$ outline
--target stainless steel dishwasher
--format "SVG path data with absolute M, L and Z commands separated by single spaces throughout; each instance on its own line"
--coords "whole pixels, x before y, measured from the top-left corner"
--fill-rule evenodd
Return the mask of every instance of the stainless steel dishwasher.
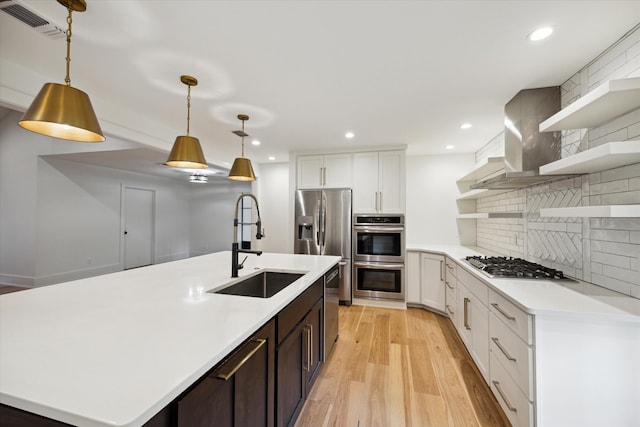
M 324 354 L 323 361 L 327 360 L 334 345 L 338 338 L 338 332 L 339 324 L 338 315 L 340 292 L 339 285 L 340 279 L 339 274 L 340 270 L 337 264 L 324 276 L 325 287 L 324 304 L 325 308 L 324 325 L 325 332 L 324 337 Z

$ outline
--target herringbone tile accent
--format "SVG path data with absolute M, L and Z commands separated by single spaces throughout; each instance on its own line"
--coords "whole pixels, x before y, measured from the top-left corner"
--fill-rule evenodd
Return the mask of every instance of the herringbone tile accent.
M 582 253 L 582 226 L 575 226 L 582 223 L 582 218 L 540 217 L 539 212 L 541 208 L 551 208 L 579 206 L 581 202 L 581 187 L 539 192 L 531 192 L 527 194 L 527 208 L 526 217 L 528 234 L 527 235 L 527 256 L 551 263 L 582 269 L 583 260 Z

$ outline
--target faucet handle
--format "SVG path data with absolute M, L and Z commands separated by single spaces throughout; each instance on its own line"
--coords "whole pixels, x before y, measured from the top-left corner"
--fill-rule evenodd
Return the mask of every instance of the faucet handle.
M 243 260 L 239 263 L 238 268 L 238 269 L 242 269 L 246 260 L 247 260 L 248 256 L 245 256 Z

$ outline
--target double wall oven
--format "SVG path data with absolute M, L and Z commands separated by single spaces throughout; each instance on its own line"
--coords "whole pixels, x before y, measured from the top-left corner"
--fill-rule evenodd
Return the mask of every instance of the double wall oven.
M 353 218 L 352 246 L 353 250 L 353 296 L 362 298 L 404 300 L 405 275 L 404 260 L 405 237 L 404 230 L 404 215 L 381 215 L 355 214 Z

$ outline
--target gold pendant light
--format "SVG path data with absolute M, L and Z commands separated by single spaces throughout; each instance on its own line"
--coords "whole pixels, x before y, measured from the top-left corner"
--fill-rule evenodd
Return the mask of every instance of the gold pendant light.
M 249 119 L 249 115 L 240 114 L 236 117 L 242 121 L 242 130 L 241 134 L 242 140 L 242 152 L 241 157 L 235 159 L 228 176 L 228 180 L 243 181 L 255 181 L 256 179 L 250 160 L 244 157 L 244 137 L 248 135 L 244 131 L 244 122 Z
M 22 127 L 33 132 L 62 139 L 83 142 L 101 142 L 105 140 L 88 95 L 81 90 L 71 87 L 69 74 L 70 64 L 70 49 L 72 30 L 72 11 L 83 12 L 87 9 L 85 0 L 58 0 L 68 11 L 66 38 L 67 43 L 66 72 L 65 84 L 46 83 L 42 88 L 32 103 L 18 123 Z
M 197 79 L 191 76 L 183 75 L 180 80 L 184 84 L 188 86 L 187 107 L 187 130 L 185 135 L 177 137 L 167 160 L 164 164 L 172 167 L 194 169 L 200 169 L 208 167 L 200 144 L 198 138 L 189 135 L 190 123 L 190 99 L 191 87 L 197 85 Z

